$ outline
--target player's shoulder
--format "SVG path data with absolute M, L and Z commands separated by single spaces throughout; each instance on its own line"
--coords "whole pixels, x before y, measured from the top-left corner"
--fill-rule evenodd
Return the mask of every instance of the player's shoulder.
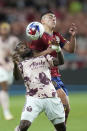
M 54 32 L 54 36 L 58 37 L 58 40 L 59 38 L 61 42 L 66 43 L 67 41 L 64 37 L 63 35 L 58 32 Z
M 53 32 L 54 35 L 61 37 L 62 35 L 58 32 Z

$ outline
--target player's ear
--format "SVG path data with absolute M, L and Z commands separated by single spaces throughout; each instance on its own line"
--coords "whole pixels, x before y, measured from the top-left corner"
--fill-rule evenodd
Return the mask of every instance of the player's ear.
M 41 22 L 43 25 L 44 23 L 44 19 L 42 17 Z
M 41 19 L 41 23 L 43 24 L 43 19 Z

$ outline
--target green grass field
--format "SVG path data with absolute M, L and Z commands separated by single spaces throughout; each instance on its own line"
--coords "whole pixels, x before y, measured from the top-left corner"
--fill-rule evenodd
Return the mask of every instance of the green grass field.
M 87 131 L 87 94 L 85 93 L 81 94 L 70 94 L 70 98 L 71 110 L 68 121 L 67 126 L 67 131 Z M 14 129 L 19 123 L 21 114 L 25 99 L 24 98 L 26 97 L 22 96 L 12 96 L 10 100 L 11 100 L 11 111 L 14 116 L 14 120 L 9 121 L 5 121 L 3 117 L 2 110 L 0 107 L 0 131 L 14 131 Z M 54 129 L 53 125 L 50 122 L 44 114 L 43 112 L 35 121 L 30 128 L 29 131 L 53 131 Z

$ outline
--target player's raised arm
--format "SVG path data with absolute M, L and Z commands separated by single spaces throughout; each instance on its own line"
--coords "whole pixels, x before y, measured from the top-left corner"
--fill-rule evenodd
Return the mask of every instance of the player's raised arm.
M 22 44 L 22 42 L 21 42 L 19 43 L 18 43 L 15 50 L 13 55 L 12 56 L 14 64 L 14 71 L 13 72 L 15 80 L 19 80 L 20 79 L 19 74 L 18 68 L 17 65 L 22 59 L 20 56 L 19 50 Z
M 63 47 L 64 50 L 70 53 L 74 53 L 76 49 L 76 31 L 77 29 L 74 23 L 73 22 L 69 30 L 70 36 L 71 34 L 70 41 L 67 41 Z
M 19 52 L 22 42 L 18 43 L 16 47 L 13 55 L 12 54 L 13 62 L 16 63 L 17 63 L 21 61 L 20 52 Z
M 41 52 L 37 51 L 34 51 L 34 57 L 44 56 L 53 52 L 54 50 L 50 47 L 47 48 L 47 49 Z
M 27 49 L 27 45 L 26 42 L 19 42 L 21 43 L 17 44 L 15 51 L 13 55 L 14 69 L 14 73 L 15 79 L 18 79 L 18 76 L 19 72 L 18 74 L 17 64 L 20 64 L 18 63 L 26 59 L 27 58 L 31 57 L 32 55 L 32 50 L 28 48 Z

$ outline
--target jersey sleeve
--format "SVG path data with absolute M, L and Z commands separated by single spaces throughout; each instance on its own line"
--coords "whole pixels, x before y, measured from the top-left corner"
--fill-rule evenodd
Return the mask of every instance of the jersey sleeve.
M 57 33 L 57 35 L 60 39 L 60 43 L 59 43 L 61 48 L 64 48 L 62 47 L 66 44 L 64 43 L 67 43 L 67 41 L 61 34 Z

